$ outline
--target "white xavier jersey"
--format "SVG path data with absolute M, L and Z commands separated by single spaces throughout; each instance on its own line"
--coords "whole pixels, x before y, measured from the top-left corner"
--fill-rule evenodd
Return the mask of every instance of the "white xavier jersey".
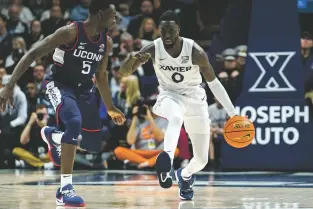
M 183 45 L 181 53 L 177 58 L 174 58 L 166 52 L 161 38 L 159 38 L 154 41 L 155 47 L 155 59 L 154 66 L 157 78 L 160 86 L 163 90 L 167 91 L 171 91 L 177 93 L 190 93 L 199 88 L 202 81 L 198 65 L 193 65 L 192 60 L 192 52 L 194 41 L 190 39 L 183 38 Z

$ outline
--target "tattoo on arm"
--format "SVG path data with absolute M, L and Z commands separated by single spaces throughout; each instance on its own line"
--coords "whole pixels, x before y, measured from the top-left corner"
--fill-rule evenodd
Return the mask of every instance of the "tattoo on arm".
M 19 62 L 15 68 L 13 72 L 12 77 L 8 86 L 13 87 L 19 78 L 28 68 L 31 64 L 31 63 L 35 61 L 36 58 L 40 58 L 49 53 L 59 46 L 65 44 L 69 44 L 73 42 L 76 36 L 76 28 L 75 24 L 70 24 L 72 25 L 65 26 L 59 29 L 53 34 L 50 35 L 30 49 L 22 58 Z
M 138 67 L 142 65 L 142 64 L 139 59 L 134 59 L 132 56 L 132 54 L 129 54 L 125 60 L 121 63 L 121 66 L 119 70 L 120 74 L 125 77 L 130 75 L 135 71 L 136 71 Z M 151 54 L 151 57 L 154 62 L 154 60 L 155 48 L 154 43 L 152 43 L 146 46 L 141 48 L 140 52 L 146 52 Z
M 142 47 L 140 51 L 143 52 L 150 53 L 151 55 L 152 60 L 154 61 L 155 57 L 155 47 L 154 43 L 152 43 L 147 45 L 143 47 Z

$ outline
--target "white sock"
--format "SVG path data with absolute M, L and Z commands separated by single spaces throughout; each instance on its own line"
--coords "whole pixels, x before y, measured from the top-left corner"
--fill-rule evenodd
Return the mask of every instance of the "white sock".
M 69 184 L 72 184 L 72 174 L 62 174 L 61 177 L 61 189 L 65 186 Z
M 193 157 L 190 161 L 188 165 L 182 170 L 182 178 L 187 179 L 197 172 L 202 170 L 206 165 L 208 161 L 209 148 L 210 142 L 210 134 L 189 134 L 190 139 L 192 143 L 193 151 L 194 156 Z
M 168 153 L 170 157 L 172 162 L 171 163 L 173 164 L 174 157 L 175 151 L 177 147 L 179 137 L 181 128 L 183 123 L 183 114 L 184 116 L 183 108 L 176 102 L 171 99 L 167 98 L 162 101 L 162 106 L 168 107 L 164 110 L 164 115 L 168 116 L 167 117 L 168 123 L 167 128 L 165 132 L 164 139 L 164 151 Z
M 60 144 L 61 144 L 61 139 L 63 135 L 63 132 L 59 132 L 57 133 L 52 133 L 52 140 L 57 143 Z

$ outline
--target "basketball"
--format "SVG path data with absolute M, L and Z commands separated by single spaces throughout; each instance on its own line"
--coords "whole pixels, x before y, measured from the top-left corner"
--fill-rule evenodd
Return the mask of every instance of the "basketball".
M 224 137 L 227 143 L 231 146 L 237 148 L 243 148 L 249 145 L 252 141 L 255 135 L 255 128 L 253 124 L 248 118 L 241 116 L 235 116 L 233 117 L 227 121 L 224 127 Z

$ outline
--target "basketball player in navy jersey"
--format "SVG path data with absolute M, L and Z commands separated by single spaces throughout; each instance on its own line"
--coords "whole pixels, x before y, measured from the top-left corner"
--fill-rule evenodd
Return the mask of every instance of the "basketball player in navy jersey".
M 77 138 L 81 131 L 82 119 L 77 103 L 78 96 L 83 92 L 92 88 L 93 83 L 91 81 L 93 75 L 95 74 L 97 86 L 110 116 L 115 123 L 119 125 L 123 124 L 125 120 L 124 115 L 113 105 L 106 71 L 108 60 L 108 56 L 112 47 L 112 40 L 103 32 L 108 28 L 115 24 L 116 11 L 114 5 L 108 0 L 91 0 L 89 8 L 89 16 L 87 20 L 83 22 L 75 22 L 59 29 L 36 45 L 20 60 L 13 73 L 10 83 L 6 85 L 0 94 L 0 104 L 2 109 L 4 109 L 12 96 L 13 89 L 17 81 L 35 59 L 43 56 L 54 50 L 55 50 L 53 57 L 54 63 L 52 70 L 52 75 L 48 76 L 45 81 L 47 88 L 46 92 L 56 111 L 57 120 L 64 133 L 61 133 L 53 127 L 44 127 L 42 130 L 42 137 L 48 145 L 51 160 L 56 165 L 61 165 L 61 187 L 57 190 L 56 199 L 57 205 L 79 207 L 85 205 L 83 199 L 75 194 L 72 184 L 72 173 L 77 144 Z M 148 57 L 135 55 L 138 61 L 144 63 Z
M 143 47 L 140 51 L 129 55 L 123 62 L 119 71 L 122 76 L 127 76 L 135 71 L 140 64 L 137 60 L 137 56 L 139 52 L 145 57 L 145 53 L 149 53 L 153 61 L 155 70 L 159 83 L 159 88 L 160 92 L 153 110 L 154 113 L 162 117 L 167 118 L 168 124 L 164 139 L 164 152 L 160 153 L 156 162 L 156 168 L 161 187 L 168 188 L 172 186 L 172 162 L 183 122 L 192 142 L 194 156 L 190 162 L 184 169 L 180 169 L 176 172 L 176 176 L 179 186 L 179 195 L 182 200 L 192 200 L 194 196 L 193 187 L 195 180 L 194 174 L 204 168 L 208 160 L 208 154 L 210 139 L 210 121 L 208 113 L 208 108 L 205 91 L 201 86 L 202 78 L 200 72 L 203 75 L 214 96 L 218 99 L 225 109 L 230 117 L 237 115 L 235 108 L 231 102 L 227 93 L 222 85 L 216 77 L 205 52 L 197 43 L 190 39 L 184 38 L 179 36 L 180 28 L 180 22 L 178 17 L 173 11 L 167 11 L 161 15 L 159 22 L 159 28 L 162 36 L 149 45 Z

